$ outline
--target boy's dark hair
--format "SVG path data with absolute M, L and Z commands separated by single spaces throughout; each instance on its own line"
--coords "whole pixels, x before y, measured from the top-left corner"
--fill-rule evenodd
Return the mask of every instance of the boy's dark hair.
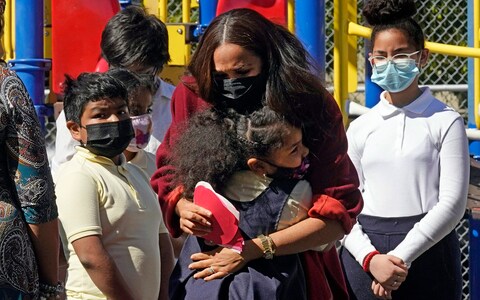
M 117 79 L 106 73 L 81 73 L 76 80 L 66 74 L 66 79 L 63 85 L 64 97 L 64 106 L 65 116 L 67 121 L 73 121 L 79 125 L 85 106 L 89 102 L 93 102 L 105 99 L 110 99 L 119 98 L 124 100 L 128 105 L 128 95 L 125 86 Z
M 160 71 L 170 59 L 168 48 L 168 33 L 165 24 L 155 16 L 147 13 L 141 6 L 131 5 L 119 12 L 109 20 L 102 33 L 101 44 L 102 55 L 110 66 L 128 68 L 134 67 L 139 68 L 145 68 L 154 67 Z
M 234 172 L 248 169 L 247 160 L 252 157 L 267 158 L 273 150 L 282 147 L 285 135 L 289 133 L 288 123 L 283 117 L 266 107 L 247 116 L 241 115 L 232 110 L 225 112 L 212 109 L 197 114 L 189 120 L 180 137 L 173 147 L 170 156 L 170 162 L 175 168 L 174 175 L 176 182 L 184 187 L 184 196 L 191 199 L 193 195 L 194 188 L 198 181 L 208 181 L 214 189 L 221 190 L 227 181 Z
M 153 80 L 150 75 L 139 74 L 135 73 L 124 68 L 112 68 L 107 73 L 113 77 L 119 80 L 124 85 L 126 89 L 128 94 L 129 104 L 129 108 L 132 116 L 139 114 L 135 113 L 135 108 L 139 104 L 135 102 L 136 98 L 132 96 L 134 96 L 139 89 L 144 88 L 153 95 L 155 94 L 155 89 Z

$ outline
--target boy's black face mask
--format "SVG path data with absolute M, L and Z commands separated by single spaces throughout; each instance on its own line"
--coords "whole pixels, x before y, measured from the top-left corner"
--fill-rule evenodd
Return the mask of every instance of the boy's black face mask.
M 110 158 L 112 158 L 122 153 L 128 146 L 130 142 L 134 137 L 134 130 L 130 118 L 121 121 L 86 125 L 87 135 L 87 141 L 85 147 L 91 152 L 97 155 L 104 156 Z

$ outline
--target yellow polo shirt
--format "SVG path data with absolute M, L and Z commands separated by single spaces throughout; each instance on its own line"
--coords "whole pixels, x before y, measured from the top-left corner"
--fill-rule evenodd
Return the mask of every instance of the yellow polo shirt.
M 149 179 L 145 173 L 135 165 L 126 163 L 122 154 L 122 163 L 117 166 L 108 158 L 95 155 L 82 147 L 77 147 L 77 152 L 70 161 L 63 164 L 56 175 L 56 189 L 59 218 L 65 234 L 63 241 L 66 248 L 69 266 L 66 287 L 68 299 L 106 299 L 90 278 L 72 247 L 72 241 L 91 235 L 99 235 L 105 248 L 113 259 L 131 291 L 135 299 L 157 299 L 160 287 L 160 262 L 159 233 L 167 233 L 157 199 L 149 184 Z

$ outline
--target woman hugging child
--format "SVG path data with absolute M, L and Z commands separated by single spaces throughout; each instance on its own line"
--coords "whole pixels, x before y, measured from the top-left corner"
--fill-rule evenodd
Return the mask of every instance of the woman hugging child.
M 196 280 L 195 271 L 188 268 L 192 261 L 191 256 L 196 253 L 215 250 L 218 246 L 211 246 L 200 237 L 189 236 L 181 253 L 170 283 L 171 298 L 176 299 L 200 298 L 221 299 L 227 297 L 231 299 L 271 299 L 272 295 L 283 299 L 289 295 L 306 295 L 306 285 L 299 254 L 275 256 L 275 245 L 268 235 L 276 231 L 284 229 L 308 217 L 308 211 L 312 205 L 312 190 L 308 181 L 302 179 L 309 167 L 308 158 L 309 150 L 303 143 L 301 130 L 267 107 L 265 107 L 247 116 L 238 114 L 232 110 L 226 111 L 211 109 L 196 115 L 189 121 L 171 153 L 170 161 L 175 167 L 176 184 L 183 186 L 183 198 L 193 199 L 195 187 L 199 181 L 206 181 L 220 194 L 227 198 L 239 212 L 239 228 L 245 240 L 261 237 L 262 241 L 264 257 L 250 262 L 240 270 L 222 279 L 213 280 L 208 277 L 204 280 Z M 220 269 L 212 265 L 201 272 L 210 272 L 212 276 Z M 315 250 L 324 250 L 327 245 L 319 245 Z

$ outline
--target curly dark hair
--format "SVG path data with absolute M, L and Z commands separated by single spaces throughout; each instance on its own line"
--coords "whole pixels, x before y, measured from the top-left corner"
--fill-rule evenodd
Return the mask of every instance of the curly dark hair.
M 81 73 L 76 80 L 67 75 L 63 85 L 64 99 L 64 106 L 65 116 L 67 121 L 71 120 L 80 125 L 80 121 L 85 107 L 87 103 L 98 101 L 104 99 L 110 99 L 119 98 L 125 100 L 125 102 L 128 106 L 128 96 L 127 91 L 123 83 L 109 74 L 96 72 L 94 73 Z
M 290 124 L 283 117 L 266 106 L 248 116 L 239 114 L 233 110 L 223 111 L 212 109 L 198 113 L 187 122 L 180 136 L 173 147 L 169 159 L 170 163 L 175 167 L 174 175 L 176 184 L 184 186 L 184 197 L 192 199 L 195 186 L 199 181 L 208 181 L 214 189 L 221 190 L 227 181 L 235 171 L 248 169 L 247 160 L 252 157 L 267 158 L 274 150 L 283 146 L 285 136 L 290 133 Z
M 362 12 L 368 23 L 373 26 L 371 37 L 372 45 L 373 46 L 375 42 L 376 35 L 380 32 L 391 29 L 396 29 L 400 30 L 408 37 L 410 43 L 420 50 L 425 48 L 425 39 L 423 31 L 417 22 L 412 18 L 417 12 L 414 0 L 369 0 L 365 5 Z

